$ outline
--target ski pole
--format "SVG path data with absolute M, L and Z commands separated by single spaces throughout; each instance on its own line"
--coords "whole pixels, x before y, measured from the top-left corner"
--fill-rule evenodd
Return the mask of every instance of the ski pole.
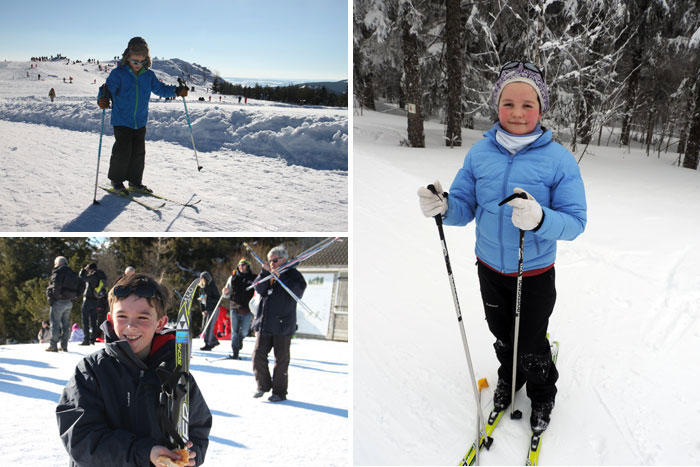
M 518 269 L 516 295 L 515 322 L 513 350 L 513 365 L 511 387 L 511 411 L 510 415 L 511 419 L 522 419 L 522 412 L 519 410 L 515 410 L 515 397 L 516 387 L 517 365 L 517 354 L 519 334 L 520 313 L 523 270 L 524 231 L 525 230 L 519 229 L 519 246 Z M 515 193 L 499 203 L 499 207 L 515 198 L 527 199 L 526 193 Z
M 100 160 L 101 155 L 102 139 L 104 128 L 105 113 L 106 109 L 102 109 L 102 119 L 100 136 L 98 152 L 97 163 L 96 177 L 94 191 L 93 205 L 100 204 L 96 199 L 97 188 L 98 184 L 98 180 Z
M 274 275 L 270 272 L 270 276 L 265 276 L 265 280 L 275 278 L 283 288 L 304 310 L 306 314 L 309 314 L 316 319 L 320 319 L 320 316 L 316 312 L 312 310 L 291 290 L 280 280 L 280 277 Z M 265 264 L 264 262 L 247 243 L 244 242 L 244 246 L 250 251 L 252 255 L 261 265 Z
M 201 171 L 203 167 L 199 165 L 197 153 L 193 136 L 193 134 L 190 120 L 186 104 L 186 101 L 184 96 L 182 96 L 184 106 L 187 120 L 191 135 L 191 138 L 198 171 Z
M 221 302 L 224 297 L 221 295 L 210 315 L 201 333 L 203 336 L 206 331 L 214 316 L 214 315 L 218 315 L 218 309 Z
M 335 237 L 326 239 L 318 243 L 307 250 L 301 253 L 281 266 L 278 270 L 280 274 L 295 265 L 302 262 L 331 245 L 333 243 L 340 240 L 340 237 Z M 267 277 L 254 282 L 245 289 L 249 290 L 259 283 L 269 279 Z
M 442 246 L 444 258 L 450 285 L 458 323 L 459 323 L 462 341 L 467 361 L 477 408 L 477 414 L 476 457 L 475 464 L 479 465 L 480 438 L 483 436 L 485 440 L 485 446 L 489 447 L 494 439 L 485 435 L 485 421 L 481 407 L 480 396 L 468 344 L 455 284 L 443 229 L 442 216 L 438 214 L 434 216 L 438 230 Z M 441 194 L 438 194 L 433 184 L 426 187 L 440 198 Z

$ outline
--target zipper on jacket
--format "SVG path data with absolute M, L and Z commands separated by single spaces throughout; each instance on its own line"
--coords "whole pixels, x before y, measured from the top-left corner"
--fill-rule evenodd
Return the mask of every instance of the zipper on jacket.
M 136 83 L 136 98 L 134 114 L 134 129 L 137 129 L 137 122 L 136 117 L 138 106 L 139 95 L 138 82 L 138 75 L 135 75 Z
M 499 225 L 500 251 L 500 255 L 501 273 L 505 273 L 505 251 L 503 235 L 503 228 L 504 216 L 499 215 Z M 504 177 L 502 192 L 505 194 L 504 198 L 508 196 L 506 191 L 514 157 L 516 155 L 509 155 L 506 170 Z M 505 209 L 505 207 L 501 207 L 501 209 Z

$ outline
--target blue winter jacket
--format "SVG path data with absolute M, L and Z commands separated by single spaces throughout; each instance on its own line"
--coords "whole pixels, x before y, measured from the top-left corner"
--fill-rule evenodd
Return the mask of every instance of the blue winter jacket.
M 149 98 L 152 92 L 162 97 L 175 97 L 175 86 L 166 85 L 158 80 L 154 72 L 144 67 L 140 69 L 138 75 L 134 74 L 128 64 L 120 65 L 112 71 L 106 81 L 107 86 L 112 96 L 112 104 L 111 125 L 116 126 L 122 126 L 137 129 L 145 126 L 147 122 Z M 104 91 L 100 88 L 98 99 L 102 97 Z
M 498 203 L 513 193 L 513 188 L 520 187 L 532 195 L 542 207 L 544 214 L 543 224 L 536 232 L 526 231 L 523 258 L 525 271 L 547 267 L 555 262 L 557 240 L 572 240 L 584 231 L 587 220 L 584 186 L 577 163 L 572 154 L 559 144 L 553 141 L 551 131 L 547 130 L 534 142 L 512 155 L 496 141 L 496 127 L 483 134 L 485 138 L 475 144 L 466 156 L 463 167 L 459 170 L 449 190 L 448 209 L 443 220 L 444 224 L 463 226 L 476 218 L 476 254 L 479 259 L 496 270 L 506 274 L 518 271 L 519 230 L 511 222 L 513 208 L 505 204 L 499 208 Z

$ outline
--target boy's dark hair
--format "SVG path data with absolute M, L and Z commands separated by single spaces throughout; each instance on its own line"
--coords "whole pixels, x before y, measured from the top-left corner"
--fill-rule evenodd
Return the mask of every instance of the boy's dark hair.
M 150 306 L 155 308 L 158 320 L 166 315 L 169 299 L 169 291 L 167 287 L 157 281 L 152 275 L 143 273 L 135 273 L 131 275 L 124 276 L 118 280 L 110 291 L 108 295 L 109 308 L 111 313 L 116 302 L 131 295 L 136 295 L 145 298 Z M 140 294 L 146 292 L 153 291 L 153 297 Z M 115 289 L 117 289 L 117 293 L 115 296 Z M 127 295 L 119 295 L 125 293 Z

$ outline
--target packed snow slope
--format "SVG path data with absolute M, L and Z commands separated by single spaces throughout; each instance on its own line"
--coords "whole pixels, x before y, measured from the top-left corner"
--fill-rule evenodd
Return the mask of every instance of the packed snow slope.
M 347 343 L 300 339 L 292 339 L 288 400 L 280 403 L 267 402 L 270 393 L 258 400 L 251 397 L 256 389 L 250 357 L 254 344 L 254 338 L 246 338 L 241 354 L 246 360 L 232 360 L 208 361 L 231 352 L 230 342 L 224 341 L 212 352 L 198 351 L 204 342 L 196 338 L 190 370 L 200 388 L 214 417 L 204 466 L 234 465 L 244 467 L 279 464 L 299 466 L 346 466 L 348 457 L 348 368 L 349 348 Z M 0 404 L 3 410 L 0 438 L 7 441 L 3 450 L 4 466 L 65 467 L 70 460 L 59 436 L 55 414 L 56 404 L 78 361 L 84 356 L 102 346 L 84 347 L 69 342 L 69 353 L 45 353 L 46 344 L 0 345 Z
M 589 147 L 580 164 L 588 201 L 588 224 L 585 232 L 573 242 L 560 242 L 556 264 L 558 299 L 549 327 L 553 339 L 560 340 L 558 396 L 540 456 L 540 465 L 700 465 L 698 433 L 700 369 L 700 216 L 700 172 L 672 166 L 675 154 L 647 157 L 642 150 L 611 147 Z M 366 111 L 354 117 L 354 250 L 359 272 L 354 281 L 353 372 L 353 456 L 355 465 L 457 465 L 475 438 L 476 406 L 435 221 L 421 214 L 415 190 L 438 179 L 448 189 L 468 150 L 483 132 L 463 130 L 464 147 L 449 149 L 442 143 L 443 125 L 426 122 L 426 149 L 399 147 L 406 133 L 406 117 Z M 466 332 L 477 378 L 486 378 L 491 386 L 481 394 L 485 414 L 489 413 L 498 374 L 492 338 L 485 321 L 475 264 L 473 223 L 465 227 L 444 227 Z M 524 415 L 519 422 L 504 416 L 494 434 L 494 445 L 480 457 L 482 465 L 524 465 L 528 448 L 530 403 L 523 389 L 514 402 Z
M 95 103 L 98 89 L 109 74 L 94 63 L 68 64 L 64 61 L 42 62 L 0 62 L 0 165 L 3 171 L 0 186 L 0 231 L 347 231 L 348 109 L 297 106 L 264 101 L 238 101 L 237 97 L 208 94 L 206 70 L 177 60 L 155 61 L 154 72 L 167 84 L 175 85 L 183 69 L 193 70 L 188 83 L 196 88 L 185 100 L 192 128 L 191 133 L 182 99 L 167 101 L 151 95 L 146 141 L 146 165 L 143 182 L 161 195 L 181 201 L 202 200 L 194 210 L 171 203 L 155 214 L 135 204 L 98 191 L 97 200 L 105 201 L 99 206 L 92 206 L 96 175 L 100 185 L 108 185 L 107 172 L 114 139 L 109 110 L 105 111 L 104 134 L 100 147 L 100 132 L 103 114 Z M 53 104 L 47 96 L 52 87 L 58 96 Z M 192 135 L 197 149 L 196 156 L 192 144 Z M 203 170 L 197 171 L 197 159 Z

